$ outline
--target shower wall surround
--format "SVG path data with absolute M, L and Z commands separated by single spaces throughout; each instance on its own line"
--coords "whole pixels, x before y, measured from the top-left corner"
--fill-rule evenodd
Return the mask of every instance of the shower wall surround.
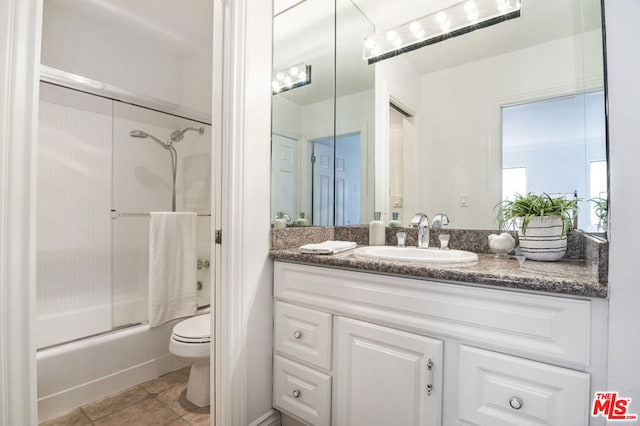
M 41 348 L 109 331 L 114 328 L 146 322 L 147 317 L 148 253 L 148 217 L 124 216 L 112 220 L 109 210 L 114 209 L 123 212 L 171 211 L 171 171 L 169 157 L 166 152 L 148 141 L 129 137 L 129 130 L 142 129 L 163 138 L 178 128 L 203 126 L 189 120 L 42 82 L 39 120 L 37 239 L 37 346 Z M 183 141 L 175 145 L 179 155 L 177 183 L 177 210 L 210 213 L 210 126 L 206 125 L 205 135 L 189 132 Z M 210 259 L 210 217 L 198 217 L 198 258 Z M 198 270 L 198 280 L 203 284 L 199 305 L 209 304 L 209 269 Z

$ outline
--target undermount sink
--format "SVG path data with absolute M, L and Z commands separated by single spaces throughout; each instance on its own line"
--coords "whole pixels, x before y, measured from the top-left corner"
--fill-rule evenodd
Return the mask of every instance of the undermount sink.
M 354 254 L 357 258 L 369 259 L 424 263 L 443 265 L 458 265 L 471 264 L 477 262 L 478 258 L 477 254 L 471 252 L 451 249 L 445 250 L 441 250 L 437 248 L 431 248 L 425 249 L 413 247 L 407 247 L 403 248 L 390 246 L 369 246 L 355 249 Z

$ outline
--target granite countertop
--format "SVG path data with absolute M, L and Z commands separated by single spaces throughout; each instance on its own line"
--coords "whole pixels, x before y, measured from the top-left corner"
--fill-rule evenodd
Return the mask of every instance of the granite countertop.
M 354 256 L 351 251 L 346 254 L 328 255 L 302 254 L 295 248 L 271 250 L 271 256 L 277 261 L 300 263 L 318 266 L 341 268 L 359 271 L 422 279 L 486 285 L 501 288 L 510 288 L 545 292 L 554 294 L 603 298 L 607 298 L 607 284 L 598 282 L 598 264 L 581 260 L 565 260 L 554 262 L 539 262 L 526 260 L 521 268 L 514 257 L 498 258 L 490 254 L 478 254 L 479 259 L 476 264 L 469 266 L 438 266 L 407 262 L 361 259 Z

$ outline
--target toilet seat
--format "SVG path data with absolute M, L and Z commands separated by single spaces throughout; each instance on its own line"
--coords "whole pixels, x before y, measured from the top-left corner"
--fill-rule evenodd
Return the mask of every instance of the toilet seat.
M 194 317 L 184 320 L 175 325 L 172 332 L 172 339 L 173 339 L 179 342 L 196 344 L 203 343 L 210 343 L 210 322 L 211 318 L 210 315 L 199 315 Z

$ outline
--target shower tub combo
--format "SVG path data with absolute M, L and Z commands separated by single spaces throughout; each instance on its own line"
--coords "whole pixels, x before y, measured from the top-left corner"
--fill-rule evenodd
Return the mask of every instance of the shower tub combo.
M 36 336 L 38 381 L 38 404 L 40 421 L 55 417 L 74 408 L 184 366 L 168 350 L 173 321 L 151 329 L 147 324 L 148 313 L 149 211 L 193 211 L 198 213 L 197 232 L 198 271 L 197 275 L 198 307 L 208 309 L 210 294 L 211 131 L 209 122 L 195 113 L 172 110 L 169 104 L 129 94 L 101 83 L 78 86 L 81 79 L 45 67 L 41 78 L 38 159 Z M 149 138 L 165 149 L 157 149 L 139 138 Z M 168 135 L 166 142 L 153 135 Z M 170 170 L 164 150 L 170 153 Z

